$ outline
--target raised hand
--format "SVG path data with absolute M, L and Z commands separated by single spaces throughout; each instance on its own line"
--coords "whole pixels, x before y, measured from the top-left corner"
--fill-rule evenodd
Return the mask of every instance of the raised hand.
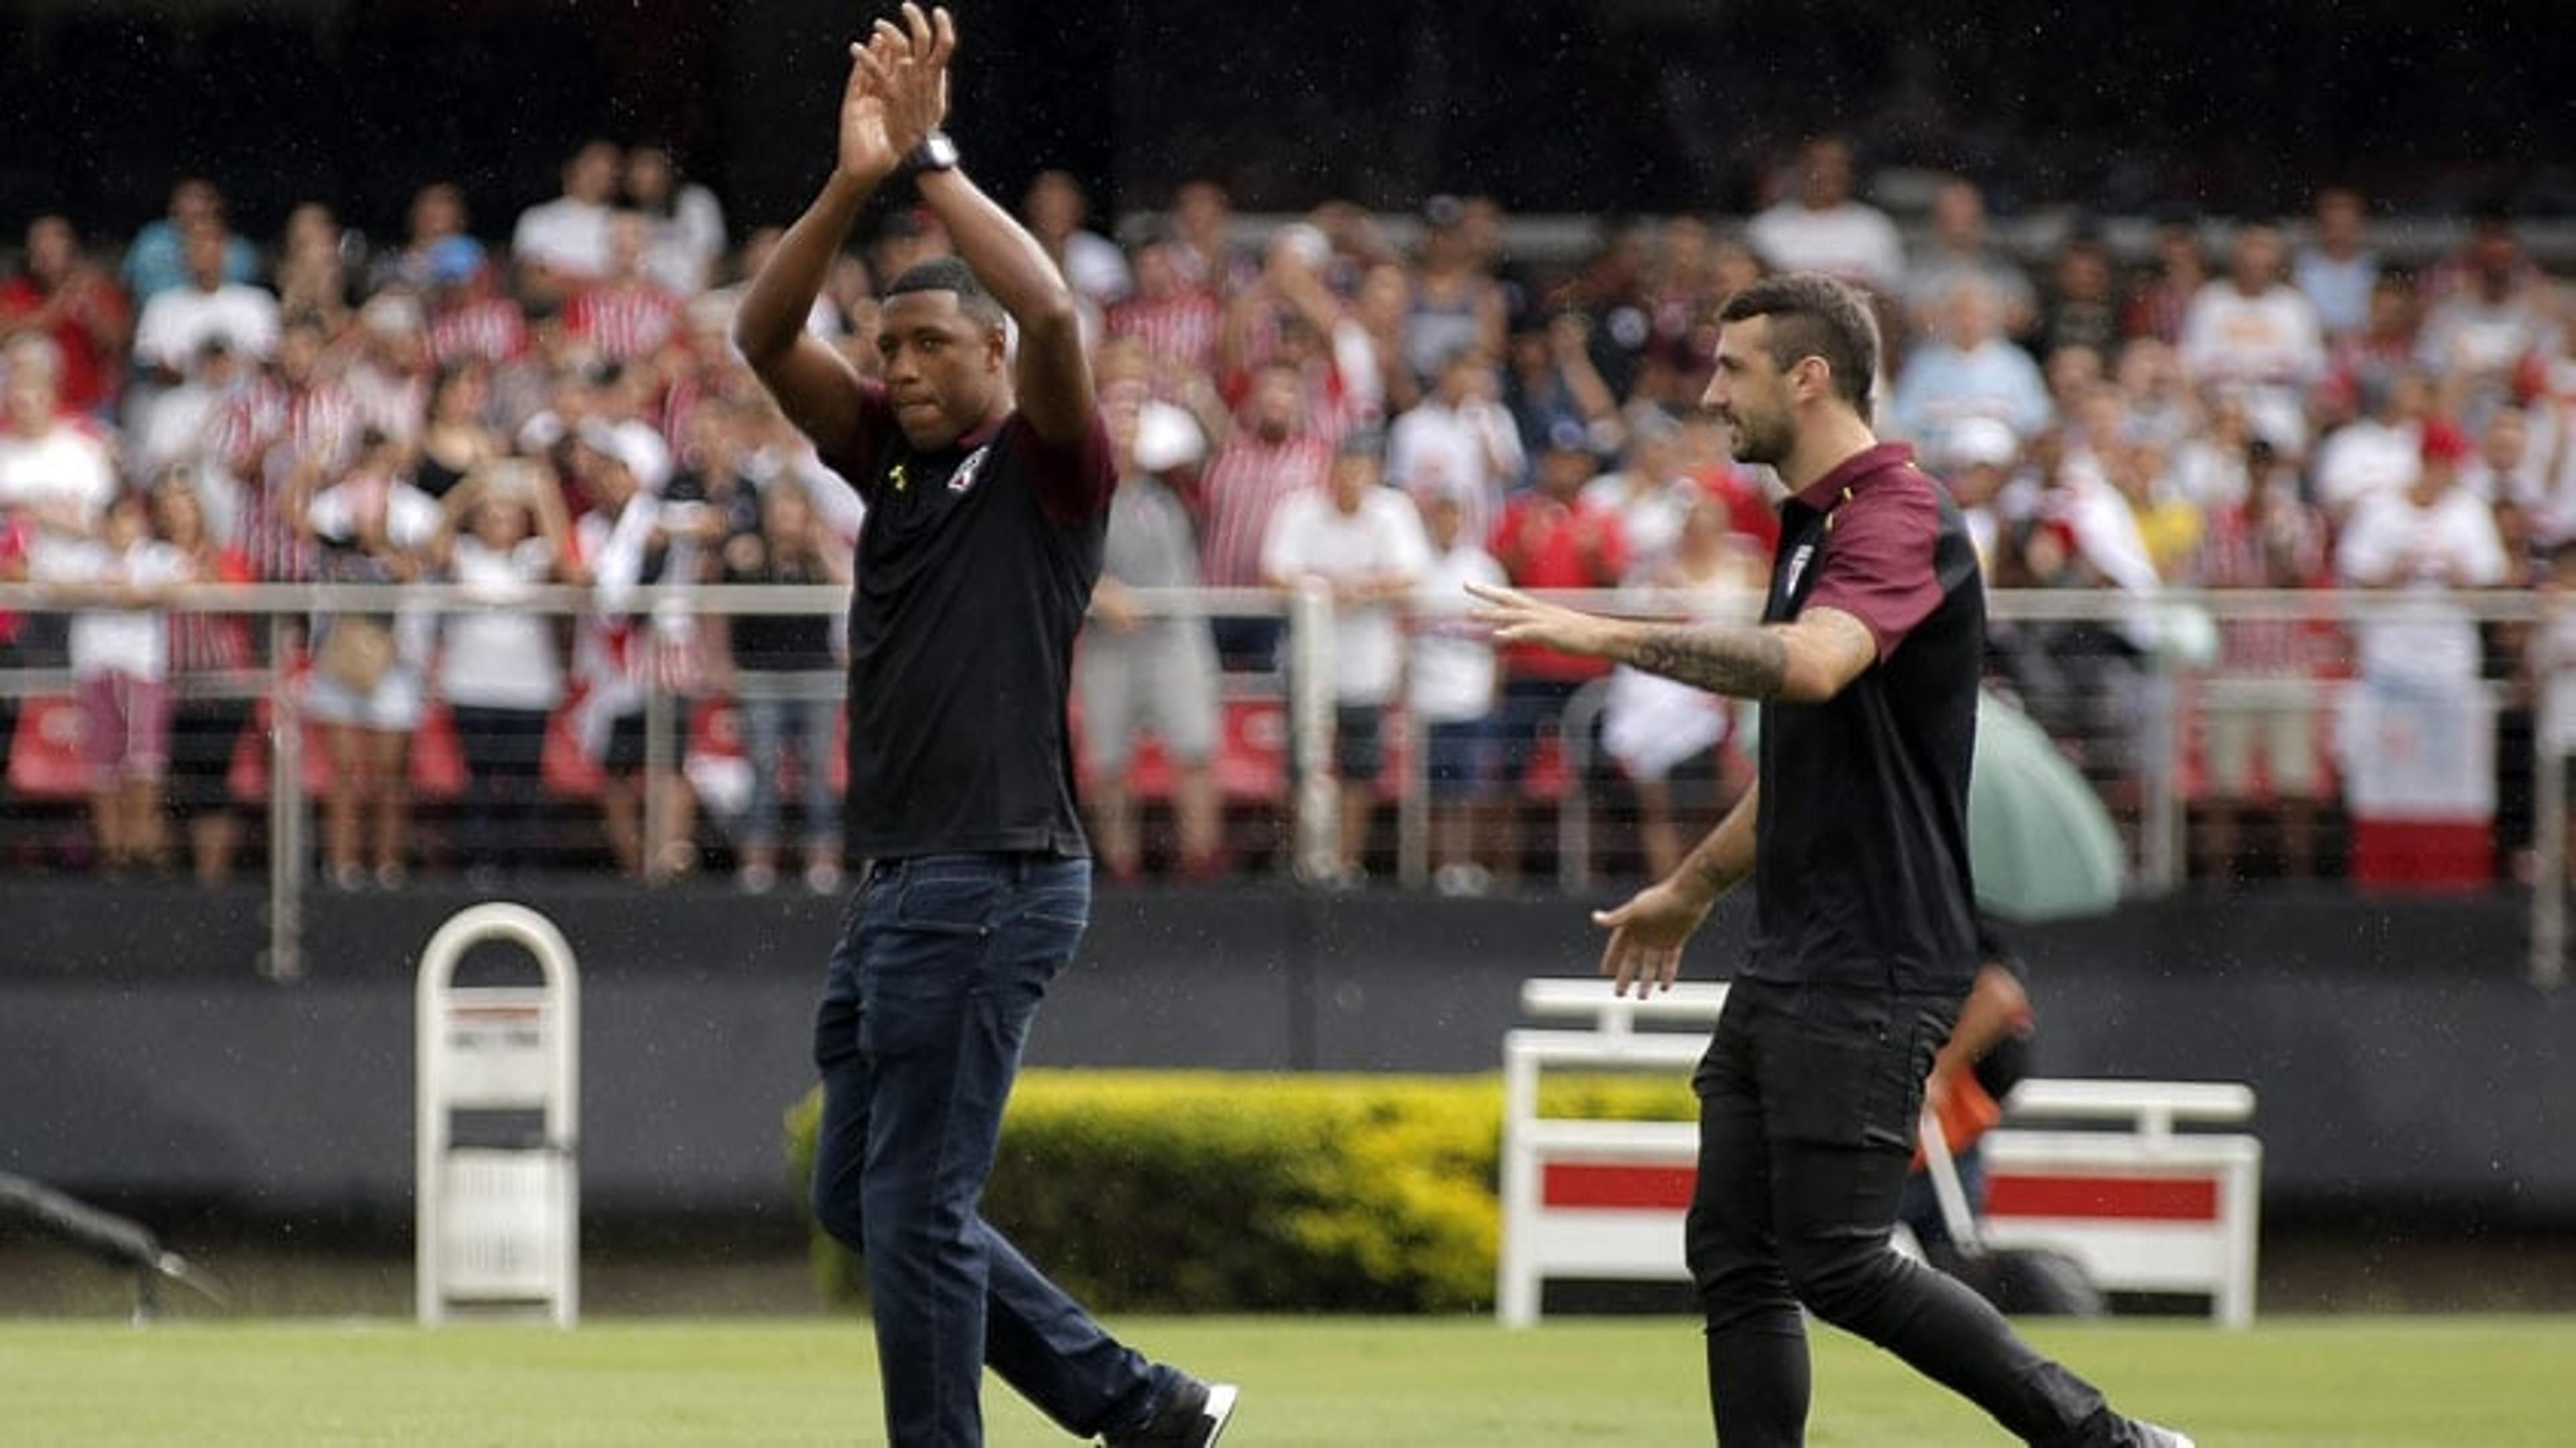
M 1520 590 L 1470 582 L 1464 587 L 1484 604 L 1470 611 L 1471 619 L 1495 626 L 1495 637 L 1504 643 L 1530 644 L 1576 654 L 1606 654 L 1611 646 L 1612 620 L 1539 600 Z
M 867 43 L 853 46 L 853 88 L 859 88 L 864 75 L 864 95 L 873 101 L 875 130 L 891 154 L 891 162 L 898 162 L 946 119 L 949 100 L 948 67 L 957 45 L 954 23 L 944 6 L 925 13 L 913 0 L 905 0 L 900 27 L 891 20 L 877 20 Z

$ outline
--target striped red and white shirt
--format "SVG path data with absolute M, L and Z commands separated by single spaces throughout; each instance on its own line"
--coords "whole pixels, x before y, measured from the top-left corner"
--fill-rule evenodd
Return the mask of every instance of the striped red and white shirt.
M 1261 438 L 1253 429 L 1239 427 L 1228 435 L 1205 471 L 1202 484 L 1207 521 L 1202 546 L 1202 581 L 1213 587 L 1251 587 L 1262 583 L 1261 554 L 1270 524 L 1282 501 L 1300 492 L 1327 485 L 1335 446 L 1325 437 L 1311 433 L 1295 434 L 1274 442 Z
M 649 281 L 604 282 L 583 288 L 567 301 L 563 316 L 567 332 L 588 342 L 602 359 L 613 362 L 625 362 L 653 355 L 680 330 L 687 306 L 678 294 Z
M 214 422 L 209 449 L 244 486 L 236 543 L 250 563 L 256 577 L 265 581 L 298 581 L 310 576 L 310 550 L 285 506 L 285 491 L 299 467 L 312 467 L 315 491 L 333 484 L 356 457 L 363 420 L 354 398 L 336 382 L 323 381 L 298 391 L 265 376 L 235 392 Z
M 517 302 L 505 295 L 474 299 L 440 310 L 430 324 L 430 347 L 435 360 L 443 366 L 466 360 L 480 360 L 497 366 L 520 357 L 529 347 L 529 332 L 524 312 Z
M 1157 364 L 1157 375 L 1205 375 L 1212 371 L 1223 311 L 1214 295 L 1193 286 L 1159 298 L 1131 298 L 1109 308 L 1105 329 L 1111 338 L 1137 338 Z

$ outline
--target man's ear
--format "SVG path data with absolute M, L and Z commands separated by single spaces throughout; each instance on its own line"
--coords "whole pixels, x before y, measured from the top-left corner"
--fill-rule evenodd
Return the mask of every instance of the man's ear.
M 1831 394 L 1833 385 L 1831 364 L 1820 355 L 1809 354 L 1798 359 L 1792 368 L 1792 380 L 1797 390 L 1797 400 L 1802 402 L 1818 400 Z

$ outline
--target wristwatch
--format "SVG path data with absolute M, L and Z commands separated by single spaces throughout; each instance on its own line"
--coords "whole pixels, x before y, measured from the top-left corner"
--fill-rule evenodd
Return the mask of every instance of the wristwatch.
M 959 163 L 959 151 L 952 139 L 942 131 L 932 130 L 904 158 L 904 169 L 915 174 L 953 170 Z

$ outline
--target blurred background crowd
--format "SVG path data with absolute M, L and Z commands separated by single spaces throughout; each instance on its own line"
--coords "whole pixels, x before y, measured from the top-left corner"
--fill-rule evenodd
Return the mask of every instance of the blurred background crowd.
M 1991 672 L 2133 825 L 2161 789 L 2189 797 L 2193 878 L 2406 872 L 2478 882 L 2529 871 L 2531 769 L 2568 638 L 2487 601 L 2549 589 L 2576 555 L 2575 373 L 2562 294 L 2505 206 L 2478 207 L 2432 251 L 2388 256 L 2372 197 L 2332 184 L 2283 218 L 2160 213 L 2125 238 L 2073 221 L 2035 247 L 1994 236 L 1977 180 L 1919 177 L 1901 217 L 1879 207 L 1850 141 L 1822 133 L 1798 143 L 1748 213 L 1604 216 L 1567 244 L 1480 194 L 1238 216 L 1221 180 L 1186 179 L 1151 207 L 1100 217 L 1073 174 L 1046 170 L 1013 203 L 1081 294 L 1123 482 L 1076 689 L 1080 759 L 1106 874 L 1214 877 L 1284 868 L 1291 799 L 1334 811 L 1338 858 L 1304 873 L 1330 886 L 1393 873 L 1399 815 L 1418 810 L 1432 885 L 1459 894 L 1553 871 L 1558 809 L 1604 807 L 1606 867 L 1660 871 L 1749 777 L 1735 715 L 1697 692 L 1535 651 L 1497 652 L 1459 617 L 1466 579 L 1598 592 L 1662 617 L 1744 616 L 1769 571 L 1775 479 L 1730 460 L 1726 427 L 1699 407 L 1725 297 L 1768 269 L 1824 269 L 1869 288 L 1887 340 L 1878 416 L 1967 511 L 1994 586 L 2094 598 L 1997 624 Z M 262 825 L 275 669 L 292 672 L 320 809 L 319 875 L 336 888 L 399 888 L 414 872 L 727 871 L 746 890 L 837 888 L 838 631 L 833 609 L 735 613 L 725 591 L 744 584 L 844 585 L 861 510 L 753 383 L 726 340 L 734 291 L 774 241 L 656 147 L 594 140 L 562 159 L 558 189 L 509 216 L 474 215 L 454 182 L 420 186 L 399 235 L 370 241 L 309 199 L 272 236 L 245 233 L 216 174 L 180 177 L 163 214 L 126 236 L 50 211 L 28 224 L 0 285 L 0 578 L 40 589 L 0 621 L 0 739 L 9 750 L 6 868 L 230 873 Z M 809 324 L 868 373 L 879 287 L 948 242 L 926 215 L 891 204 L 837 269 Z M 1307 588 L 1330 612 L 1329 791 L 1295 790 L 1285 598 Z M 386 585 L 367 611 L 272 615 L 169 607 L 203 584 L 311 581 Z M 2370 865 L 2371 816 L 2407 821 L 2408 863 Z M 2342 618 L 2338 594 L 2396 592 L 2403 612 Z M 470 590 L 476 607 L 406 605 L 405 585 Z M 509 606 L 548 584 L 588 589 L 581 608 Z M 2205 590 L 2264 590 L 2269 606 L 2242 611 Z M 2426 821 L 2459 837 L 2428 857 Z

